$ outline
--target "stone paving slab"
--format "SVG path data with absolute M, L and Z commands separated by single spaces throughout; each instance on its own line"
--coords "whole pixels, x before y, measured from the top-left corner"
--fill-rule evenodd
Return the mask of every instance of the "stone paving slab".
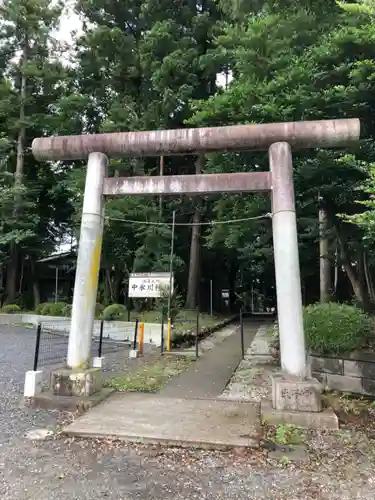
M 169 381 L 165 388 L 161 390 L 160 395 L 168 397 L 199 398 L 205 399 L 219 397 L 222 392 L 225 388 L 242 359 L 240 331 L 239 326 L 233 326 L 233 333 L 225 338 L 211 350 L 207 352 L 194 363 L 183 373 Z M 246 321 L 244 327 L 244 346 L 246 350 L 251 344 L 258 328 L 262 321 L 251 320 L 253 321 Z
M 245 358 L 239 365 L 226 388 L 220 396 L 221 399 L 232 400 L 240 400 L 250 402 L 260 402 L 271 397 L 271 376 L 279 372 L 280 368 L 277 359 L 273 357 L 272 338 L 268 332 L 269 326 L 265 325 L 261 325 L 258 329 L 256 334 L 250 346 L 246 351 Z
M 82 437 L 113 438 L 131 442 L 156 443 L 187 447 L 199 447 L 213 449 L 232 447 L 258 447 L 261 434 L 261 430 L 258 404 L 228 401 L 195 399 L 168 398 L 150 394 L 128 393 L 119 393 L 112 396 L 106 401 L 78 419 L 63 430 L 65 434 Z

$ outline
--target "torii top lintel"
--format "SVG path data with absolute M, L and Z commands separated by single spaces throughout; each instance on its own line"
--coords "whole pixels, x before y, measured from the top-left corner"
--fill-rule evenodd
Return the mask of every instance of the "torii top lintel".
M 40 160 L 65 160 L 86 159 L 91 152 L 101 152 L 112 158 L 169 155 L 195 154 L 201 152 L 259 150 L 267 150 L 271 144 L 278 142 L 287 142 L 295 149 L 344 146 L 358 140 L 360 135 L 360 123 L 358 119 L 340 119 L 336 120 L 307 121 L 263 124 L 240 125 L 205 128 L 181 129 L 154 131 L 126 132 L 72 136 L 45 137 L 33 139 L 32 150 L 35 157 Z

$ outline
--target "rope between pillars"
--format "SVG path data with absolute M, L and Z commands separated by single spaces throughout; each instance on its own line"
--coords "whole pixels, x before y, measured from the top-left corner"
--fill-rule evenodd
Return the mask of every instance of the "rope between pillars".
M 272 218 L 273 213 L 268 213 L 259 216 L 237 219 L 219 221 L 201 222 L 197 223 L 193 222 L 189 223 L 175 223 L 174 226 L 208 226 L 226 224 L 231 224 L 249 221 L 254 220 L 268 219 Z M 171 226 L 174 224 L 171 222 L 163 222 L 143 221 L 128 219 L 124 219 L 113 217 L 106 216 L 104 220 L 111 221 L 124 222 L 124 223 L 145 225 L 162 226 Z

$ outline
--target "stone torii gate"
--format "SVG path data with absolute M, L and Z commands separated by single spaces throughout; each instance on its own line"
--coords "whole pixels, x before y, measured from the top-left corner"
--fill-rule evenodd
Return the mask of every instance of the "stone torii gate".
M 220 127 L 142 132 L 130 132 L 75 136 L 38 138 L 33 141 L 32 150 L 36 159 L 44 161 L 88 159 L 76 274 L 68 352 L 68 367 L 74 371 L 88 369 L 90 365 L 91 343 L 97 292 L 104 217 L 104 197 L 123 195 L 202 195 L 207 193 L 271 191 L 272 201 L 272 219 L 282 377 L 275 379 L 273 389 L 274 408 L 319 411 L 320 404 L 311 403 L 311 397 L 316 388 L 309 377 L 305 348 L 302 314 L 302 306 L 292 165 L 292 149 L 316 148 L 344 146 L 359 139 L 360 124 L 358 119 L 346 119 L 251 125 L 241 125 Z M 260 172 L 118 178 L 107 178 L 108 158 L 193 154 L 220 151 L 245 151 L 250 150 L 269 151 L 270 172 Z M 306 404 L 306 389 L 309 393 L 310 403 Z M 285 387 L 289 395 L 285 398 Z

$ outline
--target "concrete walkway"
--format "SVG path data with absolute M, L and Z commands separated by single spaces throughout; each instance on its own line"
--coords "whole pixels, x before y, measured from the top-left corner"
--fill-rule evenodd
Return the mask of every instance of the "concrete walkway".
M 64 433 L 74 436 L 100 438 L 116 438 L 124 441 L 150 443 L 160 443 L 177 446 L 195 446 L 214 449 L 229 447 L 248 447 L 255 448 L 259 446 L 260 434 L 259 405 L 255 404 L 213 400 L 170 398 L 161 397 L 153 394 L 117 393 L 101 404 L 91 410 L 64 429 Z
M 160 396 L 174 398 L 183 398 L 204 399 L 217 398 L 223 391 L 240 362 L 242 358 L 241 348 L 240 329 L 238 327 L 236 332 L 231 335 L 215 346 L 211 351 L 207 352 L 188 368 L 189 369 L 177 377 L 173 378 L 160 393 Z M 254 337 L 257 330 L 262 323 L 262 321 L 246 321 L 244 327 L 244 342 L 245 350 L 249 347 Z
M 75 436 L 116 438 L 132 442 L 161 443 L 180 446 L 212 448 L 239 447 L 254 448 L 258 447 L 261 433 L 260 420 L 260 407 L 259 403 L 218 400 L 242 358 L 240 330 L 234 326 L 234 333 L 215 346 L 212 350 L 207 352 L 182 374 L 174 379 L 158 394 L 116 393 L 101 404 L 91 410 L 64 429 L 64 433 Z M 264 322 L 251 320 L 244 324 L 244 344 L 246 350 L 250 345 L 257 331 Z

